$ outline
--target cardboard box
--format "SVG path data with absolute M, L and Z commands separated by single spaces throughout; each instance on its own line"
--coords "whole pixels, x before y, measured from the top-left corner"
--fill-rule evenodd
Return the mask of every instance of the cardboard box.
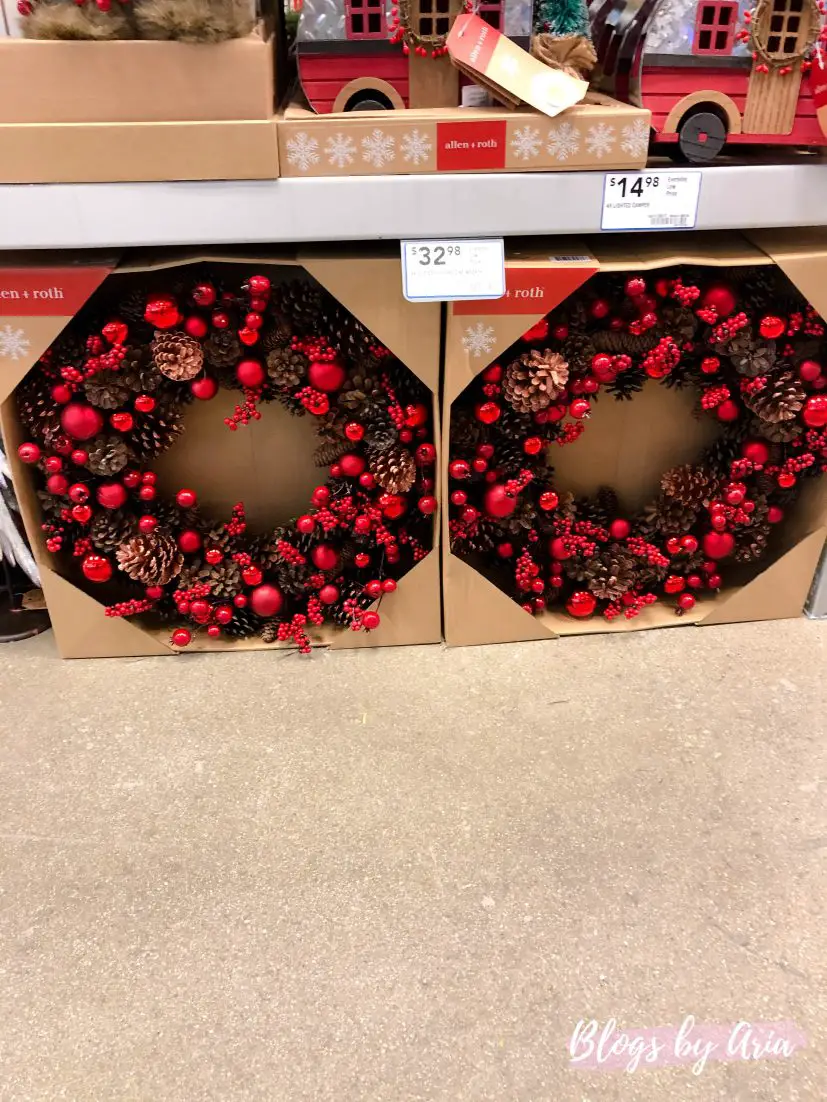
M 71 559 L 46 551 L 34 475 L 16 456 L 25 434 L 16 417 L 14 389 L 102 282 L 138 272 L 205 261 L 236 264 L 294 278 L 304 270 L 341 302 L 429 387 L 434 396 L 434 426 L 438 426 L 440 304 L 412 305 L 403 298 L 398 255 L 353 252 L 330 255 L 316 249 L 300 256 L 254 253 L 232 255 L 185 253 L 122 262 L 92 254 L 82 257 L 8 257 L 0 272 L 0 327 L 18 336 L 13 352 L 0 359 L 0 423 L 26 530 L 39 566 L 43 589 L 61 654 L 67 658 L 173 655 L 169 625 L 156 627 L 104 615 L 104 603 L 79 586 Z M 228 517 L 235 502 L 244 499 L 252 525 L 261 528 L 281 523 L 307 508 L 309 493 L 322 474 L 313 462 L 314 436 L 309 418 L 294 418 L 276 402 L 263 407 L 261 420 L 230 434 L 222 423 L 238 396 L 228 390 L 210 402 L 185 407 L 186 432 L 154 465 L 161 494 L 191 484 L 205 509 L 217 517 Z M 349 648 L 438 642 L 441 638 L 439 527 L 434 517 L 434 549 L 399 580 L 397 590 L 381 599 L 381 626 L 370 634 L 327 626 L 309 630 L 313 644 Z M 266 649 L 260 639 L 214 640 L 199 632 L 187 650 Z
M 447 500 L 451 405 L 469 383 L 535 323 L 598 272 L 646 272 L 686 262 L 720 268 L 776 263 L 818 310 L 827 317 L 827 230 L 755 231 L 748 240 L 739 236 L 696 235 L 692 238 L 656 235 L 603 238 L 587 244 L 564 239 L 512 254 L 507 263 L 507 296 L 490 302 L 457 302 L 450 305 L 446 334 L 443 439 L 443 500 Z M 649 607 L 631 621 L 621 617 L 610 623 L 600 616 L 580 621 L 559 610 L 532 616 L 464 560 L 450 552 L 447 507 L 443 517 L 443 591 L 445 638 L 448 645 L 471 645 L 698 624 L 706 625 L 800 616 L 827 536 L 827 478 L 808 480 L 776 537 L 783 541 L 774 554 L 761 561 L 758 575 L 741 587 L 726 588 L 714 597 L 701 597 L 692 612 L 679 617 L 662 602 Z M 664 469 L 694 460 L 705 442 L 706 425 L 691 416 L 692 395 L 651 382 L 630 402 L 615 402 L 608 396 L 596 405 L 589 429 L 575 445 L 554 451 L 557 487 L 588 494 L 609 483 L 634 507 L 652 499 Z
M 586 100 L 552 119 L 529 109 L 512 111 L 504 108 L 440 108 L 373 112 L 364 111 L 318 115 L 299 102 L 292 102 L 278 118 L 280 170 L 284 177 L 312 177 L 459 172 L 642 169 L 647 162 L 650 112 L 591 93 Z

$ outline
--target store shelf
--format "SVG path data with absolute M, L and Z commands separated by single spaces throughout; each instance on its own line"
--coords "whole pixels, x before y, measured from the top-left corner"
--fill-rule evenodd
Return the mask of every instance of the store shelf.
M 83 248 L 128 246 L 393 239 L 431 236 L 522 235 L 599 232 L 604 173 L 592 172 L 366 177 L 304 180 L 62 185 L 2 185 L 0 191 L 0 249 Z M 697 229 L 711 229 L 827 225 L 827 161 L 804 156 L 784 164 L 716 165 L 703 170 Z

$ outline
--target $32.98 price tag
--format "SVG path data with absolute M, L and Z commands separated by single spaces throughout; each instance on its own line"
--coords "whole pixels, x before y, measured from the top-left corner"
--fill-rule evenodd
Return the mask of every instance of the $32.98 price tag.
M 628 173 L 607 173 L 604 178 L 603 203 L 601 222 L 601 230 L 608 230 L 693 229 L 696 224 L 702 174 L 700 170 L 687 169 Z
M 442 239 L 401 242 L 403 290 L 406 300 L 416 302 L 501 298 L 506 293 L 503 238 L 486 239 Z

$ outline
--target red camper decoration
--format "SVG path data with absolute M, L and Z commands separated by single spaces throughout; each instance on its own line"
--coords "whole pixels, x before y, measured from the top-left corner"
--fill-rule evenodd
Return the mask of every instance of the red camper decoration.
M 303 0 L 296 42 L 299 75 L 307 102 L 317 113 L 458 105 L 460 76 L 445 53 L 445 41 L 454 20 L 463 8 L 462 0 Z M 483 0 L 473 5 L 477 15 L 527 49 L 531 34 L 532 0 Z
M 598 59 L 597 84 L 604 92 L 651 110 L 654 140 L 672 144 L 682 158 L 698 164 L 711 162 L 726 144 L 779 144 L 813 147 L 827 145 L 827 70 L 824 55 L 827 39 L 824 23 L 825 0 L 761 0 L 751 9 L 741 0 L 592 0 L 590 11 Z

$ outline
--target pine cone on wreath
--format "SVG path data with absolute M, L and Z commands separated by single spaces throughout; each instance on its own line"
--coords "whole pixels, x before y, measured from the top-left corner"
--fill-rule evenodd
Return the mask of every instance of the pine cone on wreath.
M 150 347 L 153 360 L 160 373 L 173 381 L 180 382 L 192 380 L 202 371 L 204 363 L 204 350 L 199 341 L 180 331 L 157 331 Z
M 129 386 L 124 384 L 120 376 L 120 372 L 106 371 L 93 375 L 85 385 L 84 390 L 87 401 L 94 406 L 107 410 L 114 410 L 126 404 L 129 400 L 131 392 Z
M 219 371 L 235 367 L 241 358 L 241 345 L 233 331 L 229 329 L 219 330 L 213 330 L 203 346 L 203 352 L 206 362 Z
M 293 330 L 289 320 L 276 309 L 271 306 L 265 315 L 265 321 L 260 337 L 259 346 L 263 352 L 267 353 L 290 345 L 293 334 Z
M 270 620 L 266 622 L 262 627 L 260 631 L 260 637 L 265 644 L 272 644 L 278 642 L 278 622 Z
M 563 392 L 569 377 L 569 366 L 562 356 L 549 350 L 542 352 L 533 350 L 510 364 L 506 369 L 503 387 L 504 396 L 516 412 L 521 414 L 534 413 L 546 408 Z
M 147 292 L 142 289 L 133 289 L 119 300 L 117 308 L 118 315 L 131 327 L 145 323 L 145 317 L 147 298 Z
M 301 335 L 319 333 L 318 320 L 322 313 L 324 292 L 318 285 L 307 280 L 296 280 L 283 283 L 274 288 L 273 305 Z
M 119 473 L 128 465 L 132 457 L 132 453 L 129 446 L 121 436 L 107 435 L 97 437 L 92 440 L 88 449 L 88 469 L 94 474 L 101 476 L 111 476 Z
M 611 521 L 620 515 L 620 508 L 617 493 L 610 487 L 604 486 L 599 488 L 594 496 L 577 502 L 577 509 L 578 519 L 586 520 L 607 529 Z
M 798 376 L 788 371 L 769 379 L 767 386 L 753 394 L 744 395 L 744 403 L 762 421 L 773 423 L 793 420 L 801 409 L 806 399 L 806 394 Z
M 187 588 L 195 584 L 206 584 L 210 586 L 210 595 L 219 600 L 230 599 L 242 590 L 243 586 L 240 569 L 237 563 L 231 557 L 227 557 L 217 564 L 211 564 L 202 559 L 197 563 L 183 569 L 180 576 L 182 584 Z
M 369 450 L 373 452 L 385 451 L 392 447 L 398 440 L 398 432 L 392 421 L 387 416 L 370 420 L 366 427 L 364 440 Z
M 134 536 L 119 548 L 116 555 L 120 569 L 124 571 L 131 580 L 146 585 L 166 585 L 180 574 L 184 561 L 184 557 L 180 550 L 174 537 L 161 530 L 157 529 L 149 533 Z
M 259 618 L 245 608 L 234 607 L 232 619 L 225 625 L 221 626 L 223 633 L 230 638 L 246 638 L 258 634 L 262 625 Z
M 51 395 L 53 382 L 40 372 L 35 370 L 17 390 L 17 406 L 19 419 L 28 431 L 37 439 L 47 442 L 54 436 L 61 432 L 59 409 Z
M 137 519 L 134 515 L 117 510 L 104 510 L 95 516 L 90 526 L 89 535 L 95 547 L 104 553 L 112 553 L 138 533 Z
M 771 531 L 771 526 L 768 522 L 764 521 L 758 524 L 753 523 L 749 528 L 739 535 L 739 544 L 734 555 L 735 561 L 742 563 L 750 563 L 759 559 L 765 554 Z
M 279 588 L 286 594 L 297 597 L 307 593 L 310 570 L 307 564 L 291 564 L 281 560 L 275 567 L 276 575 Z
M 609 329 L 596 332 L 592 335 L 592 343 L 597 351 L 614 355 L 625 354 L 633 357 L 646 355 L 658 344 L 660 337 L 653 329 L 639 335 L 632 334 L 622 330 L 618 331 Z
M 268 374 L 274 386 L 283 390 L 293 390 L 299 386 L 306 377 L 309 364 L 307 357 L 302 353 L 292 349 L 289 345 L 276 348 L 267 355 L 267 368 Z
M 118 374 L 120 383 L 136 393 L 151 393 L 157 390 L 165 380 L 151 360 L 147 349 L 143 346 L 128 348 Z
M 560 353 L 562 357 L 568 364 L 572 372 L 579 375 L 588 373 L 591 369 L 591 363 L 597 351 L 590 335 L 582 333 L 573 333 L 564 340 L 561 346 Z
M 803 433 L 804 428 L 797 419 L 791 421 L 772 423 L 754 417 L 751 423 L 751 430 L 753 434 L 764 437 L 769 442 L 778 444 L 791 442 Z
M 776 349 L 775 342 L 756 338 L 748 326 L 741 330 L 727 343 L 721 346 L 721 350 L 729 357 L 733 365 L 740 374 L 752 378 L 770 373 L 776 359 Z
M 355 413 L 363 408 L 369 408 L 378 402 L 382 392 L 380 382 L 377 376 L 368 372 L 363 369 L 359 372 L 348 377 L 336 400 L 341 407 L 351 413 Z
M 496 449 L 494 459 L 495 469 L 503 475 L 509 476 L 517 473 L 526 467 L 527 458 L 519 441 L 506 438 Z
M 408 492 L 413 485 L 416 477 L 416 464 L 413 456 L 405 447 L 395 445 L 385 451 L 372 454 L 369 461 L 369 469 L 380 486 L 388 492 L 394 494 L 403 494 Z
M 688 510 L 692 510 L 696 513 L 714 497 L 718 486 L 718 481 L 706 467 L 687 464 L 670 469 L 661 477 L 661 488 L 665 496 Z
M 666 335 L 670 335 L 680 345 L 693 341 L 697 333 L 699 324 L 697 317 L 691 309 L 678 306 L 664 308 L 663 314 L 663 329 Z
M 329 337 L 332 345 L 353 362 L 361 362 L 368 358 L 372 358 L 372 349 L 377 343 L 376 338 L 361 322 L 335 300 L 330 299 L 328 309 L 322 311 L 319 329 Z
M 135 455 L 142 460 L 152 459 L 164 453 L 184 430 L 184 424 L 174 411 L 158 407 L 149 413 L 142 414 L 135 421 L 131 436 L 131 442 Z
M 695 522 L 699 510 L 685 507 L 676 500 L 661 494 L 655 501 L 648 504 L 636 519 L 636 526 L 643 536 L 655 542 L 661 537 L 686 534 Z
M 728 427 L 728 431 L 717 438 L 707 449 L 703 454 L 700 461 L 700 465 L 712 472 L 720 472 L 727 476 L 732 460 L 740 456 L 743 439 L 747 434 L 745 425 L 742 421 Z M 751 430 L 752 434 L 761 435 L 765 427 L 756 427 Z M 755 421 L 756 426 L 763 424 Z
M 619 599 L 635 585 L 637 564 L 635 560 L 616 545 L 607 548 L 597 556 L 587 561 L 585 574 L 588 588 L 596 598 L 603 600 L 614 601 Z
M 70 329 L 63 332 L 52 347 L 51 361 L 56 367 L 60 368 L 69 366 L 78 369 L 82 368 L 88 358 L 89 354 L 86 348 L 86 343 Z

